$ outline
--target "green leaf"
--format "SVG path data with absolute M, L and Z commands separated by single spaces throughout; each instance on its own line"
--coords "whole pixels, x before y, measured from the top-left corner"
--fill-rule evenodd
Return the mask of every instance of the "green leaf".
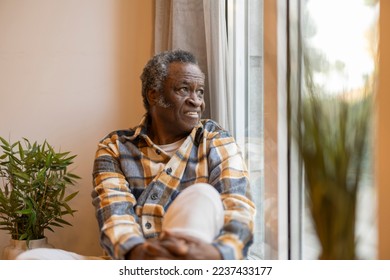
M 73 199 L 79 192 L 80 191 L 77 191 L 67 196 L 67 197 L 63 200 L 67 202 Z
M 58 227 L 62 227 L 64 226 L 60 224 L 55 222 L 50 222 L 50 225 Z
M 46 230 L 47 229 L 52 232 L 54 232 L 54 231 L 50 226 L 46 226 Z
M 30 180 L 30 178 L 26 173 L 20 172 L 14 172 L 14 175 L 19 178 L 28 181 Z
M 29 235 L 27 234 L 29 233 L 23 233 L 19 238 L 19 240 L 28 240 Z
M 18 143 L 19 154 L 21 159 L 24 159 L 24 151 L 22 146 L 20 142 L 16 142 Z
M 73 211 L 67 203 L 63 203 L 62 205 L 65 209 L 66 207 L 67 212 L 72 215 L 73 215 L 74 211 L 74 209 Z
M 15 211 L 16 214 L 28 215 L 32 213 L 32 210 L 30 209 L 25 209 L 21 210 Z
M 16 142 L 11 145 L 11 149 L 12 149 L 18 145 L 19 143 L 19 141 Z
M 24 140 L 27 148 L 29 151 L 31 149 L 31 145 L 30 141 L 26 138 L 23 137 L 22 139 Z
M 42 168 L 40 171 L 39 171 L 37 175 L 37 179 L 40 180 L 44 178 L 45 178 L 46 170 L 47 172 L 47 167 Z
M 69 157 L 64 159 L 66 161 L 70 161 L 75 158 L 77 157 L 77 155 L 73 155 Z
M 19 160 L 14 154 L 6 152 L 9 156 L 10 162 L 10 164 L 14 164 L 14 162 L 15 162 L 20 165 L 23 165 L 22 161 Z
M 67 173 L 67 176 L 73 179 L 81 179 L 81 177 L 75 174 L 71 173 Z
M 3 145 L 7 146 L 11 146 L 10 145 L 4 138 L 0 137 L 0 141 L 4 144 Z
M 59 222 L 59 223 L 71 226 L 71 224 L 65 220 L 64 220 L 60 218 L 56 218 L 55 221 Z
M 68 210 L 65 211 L 61 211 L 61 216 L 68 215 L 69 214 L 73 216 L 73 213 L 78 212 L 78 210 L 72 210 L 71 214 Z
M 5 151 L 6 151 L 10 152 L 11 150 L 11 148 L 7 145 L 0 145 L 1 148 Z
M 73 184 L 73 182 L 69 177 L 65 176 L 64 178 L 63 176 L 63 180 L 67 183 L 69 184 Z
M 51 153 L 49 153 L 46 158 L 46 160 L 45 164 L 46 168 L 49 168 L 51 166 L 53 158 L 53 154 Z
M 62 153 L 56 153 L 55 156 L 59 158 L 65 157 L 71 153 L 69 152 L 64 152 Z

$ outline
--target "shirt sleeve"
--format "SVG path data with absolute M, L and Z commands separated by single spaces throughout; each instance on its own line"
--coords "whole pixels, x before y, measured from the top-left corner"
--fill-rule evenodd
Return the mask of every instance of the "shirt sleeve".
M 255 206 L 250 197 L 248 172 L 238 146 L 233 138 L 229 136 L 218 135 L 211 140 L 208 158 L 210 171 L 209 178 L 209 182 L 220 192 L 222 201 L 224 208 L 224 225 L 219 235 L 212 244 L 220 251 L 223 259 L 244 259 L 247 255 L 248 249 L 253 241 L 253 237 L 255 210 Z
M 97 149 L 94 163 L 93 176 L 93 182 L 94 188 L 92 192 L 92 200 L 96 210 L 96 214 L 100 230 L 100 242 L 102 246 L 113 259 L 124 259 L 126 254 L 135 246 L 145 241 L 142 234 L 140 227 L 137 221 L 138 218 L 134 211 L 134 207 L 136 203 L 134 195 L 130 192 L 128 184 L 121 170 L 119 162 L 118 136 L 113 134 L 100 142 Z

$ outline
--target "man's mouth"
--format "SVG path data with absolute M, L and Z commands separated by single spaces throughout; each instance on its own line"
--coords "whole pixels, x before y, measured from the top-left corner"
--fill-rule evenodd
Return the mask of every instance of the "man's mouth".
M 193 118 L 198 118 L 199 117 L 199 113 L 197 112 L 189 112 L 185 113 L 185 115 Z

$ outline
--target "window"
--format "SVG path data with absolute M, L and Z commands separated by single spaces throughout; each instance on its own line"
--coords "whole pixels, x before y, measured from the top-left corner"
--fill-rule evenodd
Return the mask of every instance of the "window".
M 233 71 L 230 81 L 234 94 L 234 135 L 242 149 L 250 174 L 253 199 L 257 207 L 255 238 L 249 254 L 249 259 L 318 259 L 319 245 L 308 210 L 303 181 L 303 169 L 295 147 L 292 143 L 287 129 L 288 103 L 292 114 L 297 112 L 301 98 L 300 93 L 288 97 L 286 90 L 289 85 L 297 92 L 302 92 L 302 79 L 305 70 L 302 63 L 302 44 L 307 44 L 309 39 L 324 40 L 313 44 L 311 52 L 323 58 L 333 67 L 324 68 L 324 64 L 318 63 L 315 68 L 316 83 L 322 83 L 333 91 L 344 90 L 352 83 L 362 86 L 365 77 L 373 76 L 376 51 L 376 23 L 378 19 L 378 1 L 336 0 L 332 1 L 298 0 L 267 2 L 260 0 L 227 0 L 227 12 L 229 55 Z M 375 199 L 375 190 L 372 186 L 371 166 L 369 159 L 367 162 L 364 182 L 365 186 L 359 194 L 357 233 L 359 239 L 358 256 L 365 259 L 375 258 L 376 252 Z M 287 59 L 291 61 L 290 80 L 285 80 Z M 275 65 L 268 65 L 267 56 L 276 56 Z M 278 69 L 265 79 L 266 72 L 274 66 Z M 265 90 L 266 84 L 275 83 L 273 91 Z M 356 53 L 359 49 L 363 51 L 363 47 L 370 49 L 371 53 Z M 347 43 L 354 43 L 346 49 L 339 47 Z M 276 17 L 266 26 L 267 17 Z M 328 57 L 328 51 L 333 52 L 334 57 Z M 277 111 L 272 117 L 268 116 L 273 110 Z M 289 23 L 289 30 L 285 29 L 287 19 Z M 272 165 L 271 171 L 266 169 L 267 165 Z M 267 155 L 267 149 L 275 152 Z M 344 38 L 349 38 L 347 42 L 341 43 Z M 362 70 L 359 74 L 351 70 Z M 288 56 L 286 47 L 291 48 Z M 269 38 L 275 33 L 275 38 Z M 276 50 L 270 50 L 274 45 Z M 333 37 L 327 38 L 330 33 Z
M 350 0 L 333 0 L 325 1 L 305 0 L 303 1 L 290 1 L 290 27 L 291 91 L 300 94 L 291 94 L 290 103 L 293 117 L 299 112 L 302 98 L 305 91 L 304 78 L 309 72 L 316 87 L 321 88 L 321 94 L 339 95 L 347 93 L 350 98 L 356 98 L 357 93 L 362 92 L 362 88 L 369 86 L 371 91 L 374 85 L 377 53 L 377 35 L 379 8 L 379 1 L 371 0 L 364 1 Z M 291 165 L 290 190 L 294 195 L 290 196 L 291 246 L 291 259 L 318 259 L 320 247 L 312 221 L 304 186 L 302 164 L 296 153 L 295 147 L 291 146 Z M 364 172 L 358 192 L 356 232 L 357 244 L 357 257 L 361 259 L 376 259 L 376 219 L 375 190 L 372 177 L 372 149 L 364 160 Z
M 256 0 L 242 1 L 238 0 L 227 0 L 228 41 L 229 57 L 232 67 L 231 87 L 233 88 L 234 98 L 234 135 L 243 152 L 248 167 L 251 183 L 252 198 L 257 208 L 257 213 L 255 231 L 255 239 L 249 254 L 249 258 L 254 259 L 264 259 L 264 214 L 262 201 L 264 190 L 263 175 L 264 171 L 263 164 L 263 126 L 262 117 L 263 111 L 262 56 L 262 0 Z
M 287 240 L 285 228 L 281 224 L 286 220 L 287 206 L 280 198 L 286 195 L 287 188 L 279 192 L 277 175 L 284 176 L 279 170 L 275 170 L 273 165 L 278 163 L 277 155 L 278 143 L 276 132 L 278 122 L 276 117 L 267 113 L 264 106 L 265 102 L 264 96 L 264 47 L 263 43 L 264 33 L 264 10 L 275 4 L 269 2 L 267 7 L 263 0 L 227 0 L 228 46 L 230 63 L 233 70 L 230 80 L 234 95 L 234 135 L 241 148 L 247 163 L 250 177 L 252 196 L 257 208 L 254 242 L 249 251 L 248 259 L 275 259 L 282 258 L 281 251 L 287 249 L 280 245 L 280 240 Z M 272 103 L 277 103 L 276 93 L 277 89 L 274 85 L 273 92 L 268 92 L 268 96 L 272 98 Z M 269 180 L 272 184 L 265 184 L 265 172 L 267 168 L 274 171 L 267 174 Z M 272 152 L 267 154 L 272 158 L 265 164 L 264 159 L 267 149 Z M 269 84 L 278 83 L 276 74 L 269 80 Z M 266 108 L 276 115 L 278 110 L 274 108 Z M 265 131 L 265 125 L 271 128 L 272 133 Z M 280 111 L 283 115 L 286 111 Z

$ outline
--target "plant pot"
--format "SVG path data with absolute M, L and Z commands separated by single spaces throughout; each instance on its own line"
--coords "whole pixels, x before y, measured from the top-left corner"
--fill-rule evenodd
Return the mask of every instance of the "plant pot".
M 10 245 L 4 248 L 2 259 L 7 260 L 14 260 L 21 253 L 27 250 L 38 248 L 53 248 L 53 246 L 52 245 L 48 243 L 48 241 L 46 237 L 45 237 L 41 239 L 31 240 L 27 243 L 27 241 L 25 240 L 17 240 L 11 239 L 10 241 Z

